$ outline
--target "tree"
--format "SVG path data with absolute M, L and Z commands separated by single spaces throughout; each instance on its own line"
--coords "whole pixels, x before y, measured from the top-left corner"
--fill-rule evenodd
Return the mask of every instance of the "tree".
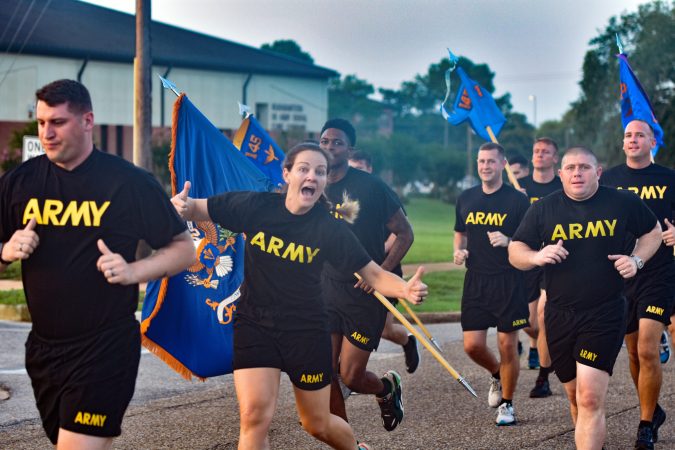
M 580 83 L 581 95 L 573 104 L 569 112 L 569 120 L 575 143 L 586 145 L 593 149 L 606 164 L 612 165 L 624 160 L 621 144 L 622 128 L 619 101 L 618 62 L 615 56 L 618 52 L 615 42 L 615 34 L 619 35 L 625 44 L 624 52 L 628 54 L 632 67 L 650 98 L 656 116 L 664 130 L 666 146 L 659 151 L 656 161 L 665 165 L 673 165 L 675 161 L 673 149 L 675 134 L 675 64 L 675 3 L 656 1 L 639 7 L 637 12 L 625 13 L 618 17 L 612 17 L 604 31 L 590 41 L 591 46 L 584 59 L 582 79 Z
M 277 40 L 270 44 L 266 43 L 261 46 L 261 49 L 283 54 L 312 64 L 314 63 L 313 57 L 308 53 L 302 50 L 301 47 L 293 40 L 288 39 L 284 40 Z
M 12 131 L 7 148 L 2 150 L 0 154 L 0 167 L 3 172 L 10 170 L 22 163 L 22 158 L 23 138 L 25 135 L 30 136 L 38 136 L 38 126 L 36 121 L 33 121 L 26 124 L 23 128 Z

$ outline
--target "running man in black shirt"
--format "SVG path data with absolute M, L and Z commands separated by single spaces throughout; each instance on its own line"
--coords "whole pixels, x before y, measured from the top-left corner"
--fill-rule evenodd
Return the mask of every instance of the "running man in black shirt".
M 564 190 L 548 195 L 531 206 L 509 245 L 509 260 L 522 271 L 544 266 L 547 298 L 545 317 L 548 346 L 554 371 L 563 384 L 570 403 L 570 410 L 575 426 L 575 442 L 578 449 L 600 449 L 605 439 L 605 401 L 609 378 L 622 343 L 625 327 L 625 299 L 622 294 L 623 281 L 636 275 L 640 261 L 647 261 L 657 249 L 661 240 L 661 231 L 655 216 L 635 195 L 598 185 L 601 169 L 594 154 L 590 150 L 576 146 L 565 153 L 559 173 Z M 632 254 L 624 255 L 625 239 L 631 234 L 640 238 Z
M 631 375 L 636 387 L 640 403 L 640 419 L 636 448 L 652 448 L 658 437 L 658 429 L 665 420 L 665 413 L 657 402 L 661 388 L 662 372 L 658 349 L 662 333 L 670 322 L 675 290 L 675 265 L 672 246 L 667 246 L 664 240 L 656 253 L 633 278 L 626 281 L 624 292 L 629 303 L 628 318 L 625 340 L 628 351 Z M 675 210 L 675 171 L 651 162 L 651 150 L 656 144 L 652 128 L 645 122 L 636 119 L 627 125 L 624 133 L 623 146 L 626 157 L 626 162 L 603 173 L 601 180 L 602 184 L 624 190 L 635 192 L 655 214 L 662 224 L 663 229 L 667 230 Z M 632 239 L 630 245 L 635 245 Z
M 497 409 L 496 425 L 512 425 L 517 423 L 512 402 L 516 387 L 519 371 L 517 348 L 518 330 L 528 325 L 528 312 L 521 273 L 508 263 L 507 245 L 529 206 L 527 197 L 502 181 L 502 175 L 506 162 L 503 149 L 499 144 L 487 143 L 479 147 L 477 165 L 481 185 L 463 191 L 457 201 L 454 243 L 454 262 L 459 265 L 466 263 L 467 271 L 465 276 L 461 310 L 461 319 L 465 353 L 492 375 L 488 397 L 488 405 Z M 486 345 L 487 329 L 496 325 L 498 332 L 499 361 Z
M 514 177 L 519 180 L 523 178 L 529 176 L 530 172 L 529 164 L 526 158 L 520 154 L 516 154 L 515 156 L 510 157 L 508 161 L 511 168 L 511 171 Z
M 371 294 L 372 290 L 368 283 L 361 282 L 355 283 L 355 279 L 342 271 L 336 270 L 331 264 L 327 264 L 323 276 L 323 284 L 331 319 L 334 368 L 346 386 L 355 392 L 375 395 L 379 404 L 384 428 L 391 432 L 403 419 L 403 405 L 401 399 L 401 379 L 399 374 L 391 369 L 381 378 L 365 369 L 371 352 L 378 347 L 388 310 Z M 359 217 L 349 226 L 372 259 L 390 272 L 401 260 L 413 242 L 412 229 L 400 206 L 399 200 L 380 178 L 349 167 L 348 159 L 356 140 L 355 130 L 349 122 L 343 119 L 330 119 L 323 127 L 320 144 L 323 149 L 329 151 L 332 157 L 331 170 L 326 191 L 329 200 L 334 204 L 341 204 L 346 199 L 358 202 L 360 206 Z M 346 419 L 344 400 L 336 376 L 331 402 L 331 411 Z M 390 233 L 397 235 L 389 252 L 385 257 L 384 243 Z
M 303 426 L 308 433 L 334 448 L 353 449 L 357 447 L 351 427 L 341 418 L 330 413 L 330 385 L 332 381 L 331 340 L 327 324 L 328 319 L 321 284 L 321 274 L 324 263 L 330 263 L 337 271 L 353 276 L 356 271 L 370 284 L 386 295 L 399 296 L 418 303 L 427 293 L 427 289 L 420 279 L 421 270 L 407 283 L 374 263 L 344 222 L 333 217 L 329 211 L 323 194 L 329 171 L 328 156 L 317 144 L 303 143 L 288 151 L 283 167 L 283 177 L 287 184 L 285 193 L 230 192 L 205 199 L 188 198 L 189 185 L 171 200 L 181 215 L 190 220 L 210 220 L 231 231 L 246 233 L 245 276 L 234 325 L 234 379 L 240 410 L 240 435 L 239 448 L 269 448 L 268 433 L 278 398 L 281 371 L 286 372 L 293 383 L 297 409 Z M 345 217 L 351 217 L 345 206 L 337 210 Z
M 526 288 L 530 311 L 530 317 L 531 327 L 524 330 L 531 336 L 531 345 L 528 360 L 529 369 L 534 369 L 539 365 L 539 373 L 534 386 L 530 393 L 530 398 L 541 398 L 552 395 L 548 378 L 551 363 L 546 340 L 544 321 L 544 312 L 546 300 L 546 294 L 543 284 L 543 269 L 537 267 L 524 273 Z M 556 166 L 558 162 L 558 146 L 552 139 L 545 137 L 537 139 L 533 145 L 532 158 L 533 170 L 532 174 L 519 180 L 531 204 L 551 193 L 562 189 L 562 183 L 556 173 Z
M 133 395 L 140 357 L 140 327 L 134 316 L 138 303 L 138 283 L 178 273 L 193 263 L 195 256 L 192 240 L 159 183 L 148 173 L 119 158 L 94 149 L 92 134 L 94 118 L 89 92 L 82 84 L 71 80 L 58 80 L 37 91 L 36 113 L 39 137 L 46 154 L 29 160 L 0 178 L 0 272 L 12 262 L 21 260 L 25 294 L 33 323 L 26 345 L 26 368 L 30 377 L 44 429 L 51 442 L 59 448 L 97 449 L 111 447 L 113 437 L 120 435 L 123 415 Z M 135 262 L 136 249 L 141 238 L 158 251 L 148 257 Z
M 417 343 L 417 339 L 402 325 L 394 322 L 394 318 L 392 312 L 387 312 L 387 316 L 382 334 L 382 338 L 388 340 L 401 346 L 404 352 L 407 373 L 414 373 L 420 362 L 420 355 Z M 361 170 L 367 173 L 372 173 L 373 170 L 371 157 L 366 152 L 360 151 L 354 151 L 349 158 L 349 166 Z M 387 235 L 385 243 L 385 254 L 388 253 L 396 238 L 396 235 L 392 233 Z M 402 268 L 400 263 L 390 271 L 395 274 L 402 277 Z M 394 306 L 398 303 L 397 299 L 391 297 L 390 301 Z M 396 193 L 392 191 L 392 195 L 397 197 Z M 401 208 L 405 214 L 402 203 Z

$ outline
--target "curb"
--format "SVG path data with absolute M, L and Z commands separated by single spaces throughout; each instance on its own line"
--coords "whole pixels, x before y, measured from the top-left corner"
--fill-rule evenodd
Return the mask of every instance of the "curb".
M 16 321 L 25 322 L 31 322 L 31 317 L 27 305 L 23 304 L 18 305 L 0 305 L 0 320 Z
M 424 324 L 452 323 L 460 322 L 461 313 L 457 312 L 447 312 L 443 313 L 437 312 L 425 313 L 421 312 L 416 314 L 420 321 Z M 403 314 L 406 319 L 412 324 L 415 325 L 414 319 L 412 319 L 408 314 Z
M 0 305 L 0 320 L 27 322 L 31 322 L 31 318 L 27 306 L 22 304 L 23 305 Z M 458 312 L 451 312 L 447 313 L 418 313 L 417 317 L 425 324 L 452 323 L 460 321 L 461 314 Z M 414 319 L 405 313 L 404 316 L 410 323 L 415 324 Z

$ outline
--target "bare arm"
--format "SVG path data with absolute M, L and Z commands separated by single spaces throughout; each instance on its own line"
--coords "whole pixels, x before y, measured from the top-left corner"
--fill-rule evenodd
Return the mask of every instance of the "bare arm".
M 537 251 L 533 250 L 526 244 L 520 241 L 512 241 L 508 246 L 509 263 L 519 270 L 529 270 L 537 266 L 532 262 Z
M 662 238 L 662 233 L 660 224 L 657 220 L 656 226 L 649 232 L 639 237 L 634 249 L 633 254 L 646 262 L 653 256 L 660 246 Z M 614 262 L 614 266 L 623 278 L 630 278 L 636 275 L 638 270 L 636 261 L 628 255 L 608 255 L 608 258 Z
M 25 228 L 15 231 L 11 238 L 0 247 L 0 258 L 10 263 L 19 260 L 28 259 L 37 247 L 40 240 L 38 234 L 34 231 L 36 224 L 36 219 L 32 218 L 28 223 Z M 0 272 L 5 271 L 9 264 L 0 263 Z
M 460 265 L 464 264 L 469 255 L 467 248 L 467 241 L 466 234 L 462 232 L 455 231 L 454 236 L 453 244 L 454 248 L 453 256 L 453 260 L 455 264 Z
M 175 196 L 171 198 L 171 201 L 179 215 L 185 220 L 194 221 L 211 221 L 208 211 L 207 199 L 195 199 L 188 196 L 191 185 L 190 181 L 186 181 L 183 190 Z
M 126 285 L 140 283 L 173 275 L 180 272 L 195 262 L 195 250 L 190 234 L 186 231 L 177 235 L 165 246 L 157 250 L 147 257 L 128 264 L 120 254 L 112 252 L 102 240 L 98 240 L 98 247 L 102 254 L 97 263 L 98 270 L 102 272 L 109 283 Z
M 384 269 L 372 261 L 358 271 L 358 273 L 367 284 L 385 296 L 405 299 L 411 303 L 416 304 L 420 303 L 428 294 L 427 285 L 422 282 L 421 278 L 424 272 L 424 268 L 420 266 L 414 276 L 410 278 L 407 282 L 396 275 L 384 270 Z
M 547 264 L 556 264 L 565 260 L 569 253 L 563 246 L 563 241 L 559 240 L 556 244 L 548 245 L 538 251 L 531 249 L 528 245 L 521 241 L 512 241 L 508 246 L 509 262 L 515 267 L 520 270 L 529 270 L 537 266 L 543 266 Z
M 401 261 L 413 243 L 414 237 L 412 228 L 407 218 L 400 207 L 389 220 L 387 223 L 387 228 L 395 237 L 391 244 L 389 251 L 385 259 L 381 265 L 383 269 L 390 270 L 397 266 Z

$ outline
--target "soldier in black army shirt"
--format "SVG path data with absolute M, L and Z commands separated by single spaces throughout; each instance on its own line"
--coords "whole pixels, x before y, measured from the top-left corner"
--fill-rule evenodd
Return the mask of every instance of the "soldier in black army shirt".
M 194 262 L 194 248 L 184 223 L 176 214 L 161 186 L 150 174 L 117 157 L 96 149 L 93 144 L 94 117 L 89 93 L 83 85 L 73 80 L 58 80 L 38 90 L 36 112 L 40 140 L 46 154 L 32 159 L 4 175 L 0 181 L 0 270 L 4 270 L 10 262 L 21 260 L 24 287 L 33 325 L 26 343 L 26 364 L 45 431 L 51 442 L 61 448 L 110 448 L 113 437 L 120 434 L 123 415 L 133 395 L 140 357 L 140 328 L 134 316 L 138 303 L 138 283 L 180 272 Z M 135 261 L 136 249 L 141 238 L 157 251 L 149 257 Z
M 467 270 L 464 282 L 461 317 L 465 352 L 492 375 L 488 397 L 488 405 L 497 409 L 496 425 L 512 425 L 517 423 L 512 402 L 519 373 L 519 364 L 517 352 L 517 330 L 528 326 L 528 309 L 524 291 L 522 273 L 509 264 L 507 250 L 508 243 L 529 206 L 526 196 L 502 182 L 502 174 L 506 162 L 503 148 L 498 144 L 486 143 L 479 148 L 477 166 L 481 184 L 463 192 L 457 200 L 454 245 L 454 262 L 459 265 L 466 263 Z M 498 333 L 499 361 L 486 345 L 487 329 L 496 326 Z
M 623 280 L 635 276 L 640 260 L 646 261 L 654 254 L 661 240 L 661 231 L 654 215 L 636 196 L 599 185 L 600 167 L 594 154 L 585 147 L 573 147 L 565 153 L 559 173 L 563 184 L 563 190 L 546 196 L 531 206 L 509 245 L 509 258 L 512 264 L 522 270 L 528 270 L 537 266 L 544 267 L 547 298 L 545 317 L 548 344 L 553 368 L 566 390 L 575 427 L 575 440 L 578 448 L 601 448 L 606 434 L 604 406 L 609 379 L 622 342 L 625 328 L 625 299 L 622 294 Z M 638 243 L 631 255 L 623 254 L 627 235 L 639 237 Z
M 331 317 L 334 369 L 339 371 L 342 380 L 352 391 L 364 394 L 375 394 L 379 405 L 384 428 L 391 432 L 403 418 L 403 405 L 401 399 L 401 376 L 391 369 L 381 378 L 365 369 L 372 350 L 377 348 L 386 319 L 387 310 L 371 293 L 373 288 L 359 281 L 355 286 L 355 279 L 327 265 L 323 278 L 323 285 Z M 346 199 L 357 201 L 360 206 L 359 217 L 350 227 L 373 260 L 381 264 L 385 270 L 391 270 L 400 262 L 412 243 L 413 239 L 412 229 L 395 195 L 381 179 L 348 166 L 348 159 L 356 141 L 355 130 L 349 122 L 343 119 L 330 119 L 323 127 L 320 142 L 321 147 L 332 154 L 331 173 L 326 193 L 331 202 L 339 204 Z M 334 383 L 331 405 L 332 412 L 346 418 L 346 410 L 337 379 Z M 385 255 L 384 242 L 391 233 L 397 236 L 389 252 Z
M 672 226 L 673 213 L 675 209 L 675 171 L 651 162 L 651 150 L 656 144 L 650 124 L 636 119 L 627 125 L 624 133 L 623 146 L 627 162 L 602 173 L 601 184 L 636 193 L 656 215 L 664 230 L 663 240 L 656 253 L 633 278 L 627 280 L 624 292 L 629 303 L 628 322 L 625 339 L 628 351 L 631 374 L 637 390 L 640 403 L 640 419 L 636 448 L 653 448 L 653 443 L 658 440 L 658 429 L 665 420 L 665 412 L 657 402 L 661 386 L 662 370 L 659 354 L 659 341 L 666 326 L 670 325 L 675 293 L 675 266 L 672 243 L 668 246 L 666 233 Z M 634 239 L 630 239 L 629 247 L 634 245 Z
M 293 385 L 300 420 L 306 431 L 334 448 L 357 447 L 350 427 L 343 419 L 330 413 L 330 404 L 332 376 L 331 345 L 326 307 L 321 278 L 323 263 L 329 263 L 337 273 L 352 276 L 356 272 L 387 295 L 400 296 L 416 303 L 426 294 L 426 287 L 417 276 L 406 282 L 379 267 L 366 252 L 345 223 L 330 214 L 323 193 L 329 171 L 328 156 L 317 144 L 303 143 L 289 150 L 283 165 L 283 176 L 288 185 L 285 193 L 229 192 L 206 199 L 188 198 L 189 185 L 171 200 L 180 214 L 191 220 L 215 220 L 226 229 L 246 233 L 245 277 L 234 325 L 234 378 L 240 409 L 240 448 L 262 448 L 268 445 L 268 433 L 277 401 L 281 370 L 287 373 Z M 347 208 L 343 206 L 336 210 L 349 219 Z
M 530 393 L 531 398 L 549 397 L 552 393 L 548 379 L 551 364 L 547 346 L 544 322 L 544 311 L 546 300 L 546 294 L 543 284 L 543 269 L 538 267 L 525 272 L 524 276 L 530 312 L 530 327 L 524 330 L 536 344 L 534 350 L 531 345 L 528 363 L 531 370 L 539 364 L 539 373 L 534 386 Z M 556 167 L 559 160 L 557 143 L 552 139 L 547 137 L 541 137 L 536 139 L 533 145 L 532 156 L 533 172 L 519 181 L 531 204 L 551 193 L 563 189 L 560 179 L 556 174 Z

